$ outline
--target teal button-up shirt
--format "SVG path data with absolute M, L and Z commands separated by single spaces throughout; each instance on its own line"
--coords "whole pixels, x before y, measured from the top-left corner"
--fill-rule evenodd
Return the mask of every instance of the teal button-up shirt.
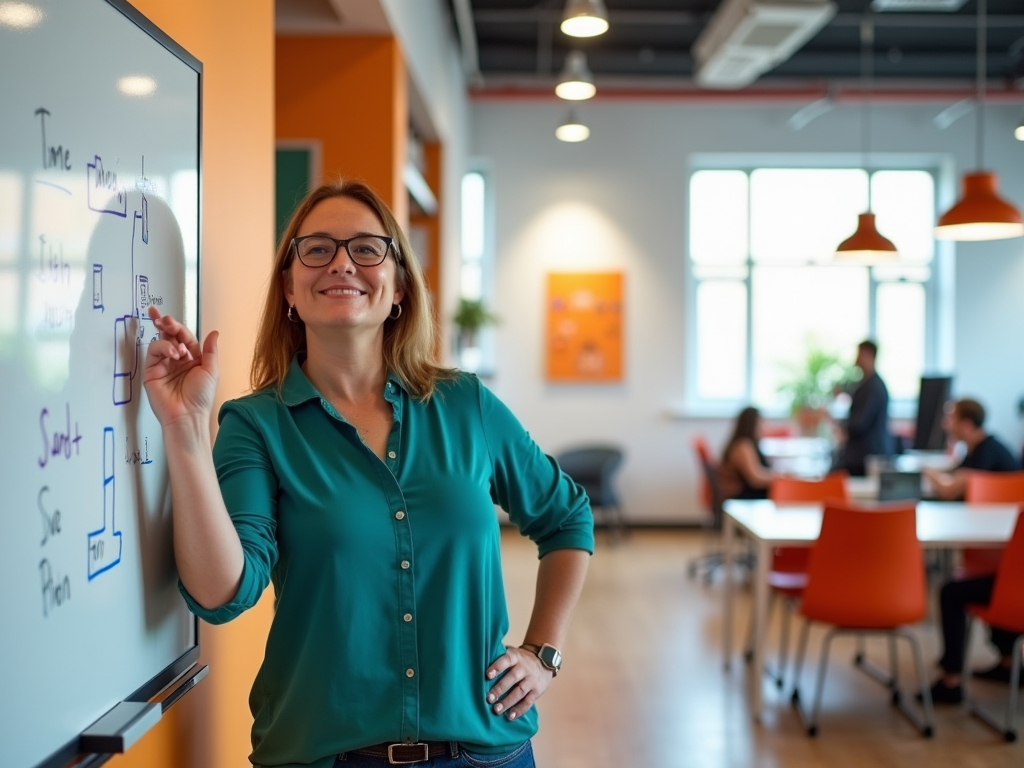
M 503 653 L 508 624 L 500 560 L 500 535 L 493 503 L 501 504 L 519 530 L 538 544 L 540 556 L 561 547 L 593 551 L 593 521 L 587 497 L 538 447 L 508 409 L 471 374 L 440 384 L 427 404 L 410 396 L 396 376 L 389 376 L 384 393 L 394 417 L 383 462 L 363 442 L 355 430 L 311 384 L 295 360 L 282 389 L 258 392 L 223 405 L 214 456 L 222 493 L 244 549 L 245 561 L 241 584 L 233 601 L 210 611 L 201 607 L 181 588 L 193 612 L 213 624 L 229 621 L 256 603 L 270 580 L 276 591 L 275 613 L 262 665 L 249 697 L 254 720 L 252 761 L 258 765 L 331 767 L 335 754 L 383 742 L 453 740 L 481 752 L 499 752 L 532 737 L 538 727 L 536 709 L 513 721 L 492 712 L 484 697 L 493 683 L 485 679 L 485 668 Z

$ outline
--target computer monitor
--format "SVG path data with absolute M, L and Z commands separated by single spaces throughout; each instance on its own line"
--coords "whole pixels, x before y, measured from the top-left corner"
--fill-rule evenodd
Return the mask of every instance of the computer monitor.
M 943 450 L 946 446 L 946 437 L 942 427 L 942 420 L 945 404 L 950 399 L 952 377 L 945 376 L 941 377 L 922 377 L 918 401 L 918 409 L 913 449 L 920 450 Z

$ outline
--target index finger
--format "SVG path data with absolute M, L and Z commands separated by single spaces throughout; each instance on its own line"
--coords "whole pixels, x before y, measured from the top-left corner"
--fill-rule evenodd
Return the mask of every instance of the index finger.
M 184 342 L 189 345 L 197 344 L 198 342 L 196 338 L 188 328 L 178 321 L 171 315 L 161 315 L 158 309 L 151 304 L 148 310 L 149 316 L 160 331 L 162 335 L 166 338 Z

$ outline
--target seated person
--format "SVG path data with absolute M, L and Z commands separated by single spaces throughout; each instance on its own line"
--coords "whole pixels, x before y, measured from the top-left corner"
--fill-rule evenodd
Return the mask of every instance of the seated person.
M 944 653 L 939 663 L 944 673 L 931 689 L 933 702 L 937 704 L 957 704 L 963 700 L 961 681 L 965 659 L 966 629 L 966 605 L 971 604 L 987 604 L 991 597 L 995 576 L 984 576 L 945 583 L 940 593 L 940 606 Z M 996 627 L 990 627 L 989 634 L 992 643 L 1000 653 L 1000 661 L 988 669 L 976 670 L 971 674 L 978 678 L 1008 683 L 1010 679 L 1013 648 L 1017 635 Z
M 968 475 L 971 470 L 1000 472 L 1017 471 L 1021 469 L 1021 463 L 1003 444 L 984 430 L 985 410 L 981 404 L 971 399 L 959 399 L 952 404 L 944 418 L 943 428 L 952 439 L 964 442 L 967 448 L 967 454 L 960 465 L 950 472 L 942 472 L 932 468 L 924 468 L 923 473 L 932 484 L 934 497 L 946 500 L 963 500 Z
M 767 498 L 767 493 L 773 474 L 758 446 L 761 435 L 761 418 L 758 410 L 752 406 L 743 409 L 737 418 L 733 433 L 722 454 L 718 469 L 718 478 L 723 499 L 754 499 Z

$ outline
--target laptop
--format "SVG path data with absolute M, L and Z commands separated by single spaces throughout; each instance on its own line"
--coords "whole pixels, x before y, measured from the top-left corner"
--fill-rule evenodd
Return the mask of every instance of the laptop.
M 879 474 L 879 480 L 878 501 L 901 501 L 920 500 L 922 496 L 922 472 L 902 472 L 894 470 L 882 470 Z

